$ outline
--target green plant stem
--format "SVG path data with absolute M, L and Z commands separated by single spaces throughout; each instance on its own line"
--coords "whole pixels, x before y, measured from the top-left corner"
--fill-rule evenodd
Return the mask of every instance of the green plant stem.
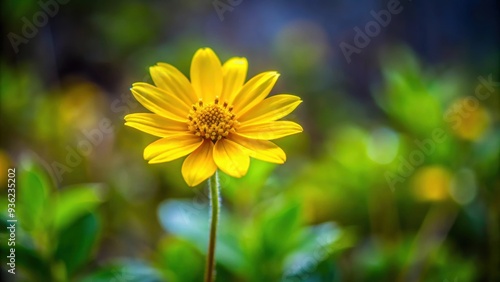
M 215 254 L 216 244 L 217 228 L 219 219 L 220 209 L 220 189 L 219 185 L 218 172 L 216 171 L 214 175 L 209 179 L 210 201 L 211 205 L 210 222 L 210 233 L 206 264 L 205 273 L 205 282 L 210 282 L 215 281 Z

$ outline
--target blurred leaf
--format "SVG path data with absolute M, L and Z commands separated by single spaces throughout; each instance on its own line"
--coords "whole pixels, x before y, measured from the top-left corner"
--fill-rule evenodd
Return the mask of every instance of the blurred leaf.
M 253 206 L 259 195 L 259 193 L 269 179 L 277 165 L 270 163 L 254 159 L 251 159 L 251 164 L 247 173 L 244 177 L 238 178 L 230 177 L 224 173 L 220 173 L 220 181 L 223 195 L 229 200 L 240 206 Z
M 351 247 L 355 245 L 356 239 L 353 231 L 339 229 L 332 221 L 307 228 L 303 233 L 301 242 L 294 252 L 289 255 L 285 261 L 284 272 L 284 277 L 299 277 L 303 278 L 311 276 L 316 268 L 324 261 L 343 250 Z
M 43 212 L 47 204 L 48 193 L 53 189 L 49 178 L 43 169 L 36 165 L 32 161 L 24 159 L 22 163 L 18 176 L 19 182 L 16 186 L 17 187 L 18 195 L 17 199 L 18 203 L 17 211 L 19 218 L 20 224 L 28 231 L 40 228 L 46 219 L 46 214 Z
M 230 221 L 225 217 L 221 220 L 218 231 L 219 231 L 217 242 L 217 250 L 216 256 L 217 262 L 231 270 L 232 272 L 240 274 L 245 272 L 248 268 L 249 263 L 244 255 L 243 250 L 241 244 L 242 239 L 239 233 L 233 230 L 240 230 L 243 228 L 238 223 L 234 223 L 234 220 Z
M 67 273 L 71 275 L 81 266 L 87 261 L 94 245 L 96 243 L 101 226 L 101 223 L 98 217 L 93 213 L 89 213 L 84 215 L 67 227 L 60 231 L 57 248 L 55 253 L 55 257 L 57 260 L 61 260 L 65 262 Z
M 161 268 L 166 274 L 168 281 L 176 282 L 203 281 L 204 263 L 205 259 L 201 253 L 190 243 L 181 239 L 172 238 L 168 238 L 162 241 L 160 248 L 160 264 Z
M 79 217 L 88 212 L 90 212 L 98 206 L 102 201 L 102 194 L 103 186 L 99 184 L 82 184 L 65 188 L 55 199 L 53 204 L 54 210 L 54 227 L 56 230 L 60 230 L 66 227 Z
M 300 219 L 301 207 L 297 201 L 288 201 L 282 204 L 275 205 L 267 211 L 262 220 L 262 241 L 264 249 L 272 253 L 278 254 L 282 254 L 292 247 L 297 238 L 299 227 L 300 229 L 301 217 Z
M 82 282 L 160 282 L 165 281 L 157 271 L 145 262 L 137 260 L 126 260 L 107 266 L 96 272 L 80 280 Z
M 158 210 L 160 221 L 165 230 L 187 240 L 197 247 L 200 252 L 206 255 L 206 249 L 208 245 L 208 237 L 209 231 L 208 222 L 209 218 L 208 207 L 200 207 L 192 202 L 174 200 L 170 200 L 161 204 Z M 238 235 L 233 232 L 240 227 L 232 225 L 228 217 L 222 209 L 219 224 L 217 243 L 217 262 L 218 262 L 237 272 L 242 271 L 245 267 L 246 262 L 239 244 Z
M 208 211 L 206 207 L 200 208 L 193 203 L 187 201 L 169 200 L 161 204 L 158 210 L 160 222 L 165 230 L 171 233 L 179 236 L 193 243 L 201 249 L 208 243 Z
M 456 89 L 445 85 L 454 82 L 447 77 L 442 78 L 430 73 L 424 72 L 421 67 L 415 54 L 409 49 L 405 47 L 398 47 L 389 50 L 381 58 L 383 78 L 383 86 L 378 88 L 374 92 L 374 96 L 377 103 L 394 121 L 398 125 L 403 125 L 407 131 L 426 136 L 434 129 L 441 126 L 443 121 L 442 114 L 442 101 L 440 100 L 444 89 Z
M 447 245 L 445 244 L 435 252 L 429 260 L 429 267 L 422 277 L 424 281 L 444 281 L 448 280 L 449 282 L 462 281 L 477 281 L 474 277 L 477 277 L 477 265 L 467 257 L 463 257 Z

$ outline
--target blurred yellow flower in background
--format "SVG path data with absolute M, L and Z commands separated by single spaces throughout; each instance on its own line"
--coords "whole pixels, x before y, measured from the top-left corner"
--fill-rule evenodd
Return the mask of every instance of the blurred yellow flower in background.
M 490 126 L 491 120 L 488 111 L 479 102 L 471 105 L 471 101 L 474 102 L 474 100 L 465 98 L 457 99 L 451 106 L 450 109 L 453 109 L 451 119 L 453 132 L 459 137 L 466 140 L 473 141 L 481 139 Z
M 436 201 L 441 201 L 449 199 L 449 190 L 451 186 L 452 177 L 452 173 L 447 169 L 441 166 L 437 165 L 430 166 L 426 166 L 419 169 L 415 174 L 412 181 L 412 191 L 416 198 L 422 201 L 427 201 L 431 202 Z
M 140 82 L 134 83 L 131 90 L 134 96 L 142 105 L 154 113 L 136 113 L 125 116 L 125 125 L 162 138 L 146 146 L 143 157 L 151 163 L 159 163 L 171 161 L 187 155 L 182 167 L 182 175 L 189 186 L 195 186 L 213 175 L 217 168 L 234 177 L 243 177 L 247 172 L 251 157 L 269 162 L 283 164 L 287 157 L 281 148 L 269 141 L 293 134 L 302 132 L 302 127 L 292 121 L 277 121 L 292 112 L 302 101 L 299 97 L 287 94 L 281 94 L 266 98 L 279 77 L 278 73 L 274 71 L 260 73 L 245 83 L 248 66 L 247 59 L 235 57 L 230 59 L 222 65 L 216 54 L 209 48 L 201 48 L 195 54 L 191 63 L 190 82 L 176 67 L 161 62 L 149 69 L 155 85 Z

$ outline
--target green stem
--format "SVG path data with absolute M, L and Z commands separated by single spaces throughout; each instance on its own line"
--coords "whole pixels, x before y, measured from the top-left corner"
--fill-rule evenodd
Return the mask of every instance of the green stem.
M 217 228 L 219 219 L 220 207 L 220 187 L 217 170 L 214 175 L 209 179 L 210 201 L 211 205 L 210 222 L 210 233 L 206 264 L 205 273 L 205 282 L 210 282 L 215 281 L 215 252 L 216 244 Z

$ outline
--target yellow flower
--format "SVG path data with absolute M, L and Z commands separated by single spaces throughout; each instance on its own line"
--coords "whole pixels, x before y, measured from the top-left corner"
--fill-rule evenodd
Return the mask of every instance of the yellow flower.
M 135 97 L 142 105 L 154 113 L 140 113 L 130 114 L 125 117 L 126 125 L 162 138 L 146 146 L 143 157 L 151 163 L 167 162 L 188 155 L 182 166 L 182 175 L 189 186 L 197 185 L 214 174 L 217 168 L 234 177 L 243 177 L 247 172 L 251 157 L 269 162 L 281 164 L 285 162 L 286 156 L 282 149 L 268 140 L 276 139 L 303 131 L 299 124 L 289 121 L 277 121 L 291 112 L 302 102 L 299 97 L 287 94 L 276 95 L 266 98 L 279 77 L 277 72 L 271 71 L 258 74 L 245 83 L 248 64 L 245 58 L 231 58 L 222 65 L 215 53 L 209 48 L 202 48 L 195 53 L 191 65 L 190 74 L 191 82 L 171 64 L 159 63 L 149 69 L 155 85 L 140 82 L 133 84 L 131 91 Z

